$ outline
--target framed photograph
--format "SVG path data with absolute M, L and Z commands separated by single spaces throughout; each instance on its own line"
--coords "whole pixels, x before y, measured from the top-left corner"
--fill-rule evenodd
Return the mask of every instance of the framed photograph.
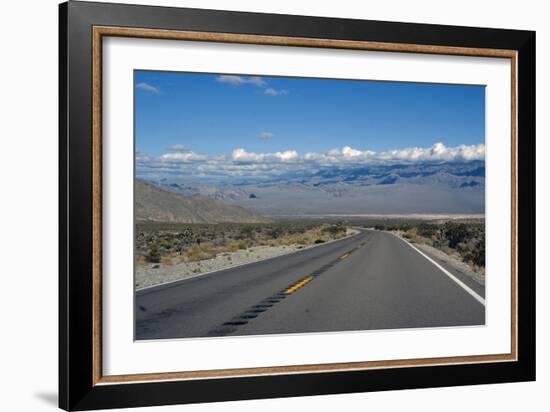
M 82 2 L 60 4 L 60 370 L 60 408 L 80 410 L 535 380 L 535 32 L 524 31 Z

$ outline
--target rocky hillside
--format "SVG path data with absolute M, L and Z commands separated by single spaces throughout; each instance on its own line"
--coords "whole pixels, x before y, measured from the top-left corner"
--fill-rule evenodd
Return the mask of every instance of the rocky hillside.
M 267 221 L 262 216 L 252 213 L 242 207 L 227 205 L 203 195 L 186 196 L 159 188 L 140 179 L 135 180 L 135 217 L 138 222 L 150 221 L 159 222 L 198 223 L 220 223 L 224 222 L 243 223 L 254 223 Z

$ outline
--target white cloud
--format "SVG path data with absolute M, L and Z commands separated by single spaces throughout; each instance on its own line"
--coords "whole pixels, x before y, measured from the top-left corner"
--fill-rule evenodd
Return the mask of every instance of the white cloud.
M 288 95 L 288 91 L 283 89 L 279 90 L 274 89 L 270 87 L 264 90 L 264 94 L 271 96 L 281 96 Z
M 136 89 L 155 94 L 159 94 L 160 92 L 160 90 L 156 87 L 144 82 L 143 82 L 136 84 Z
M 230 75 L 221 75 L 217 77 L 217 81 L 221 83 L 224 83 L 234 85 L 240 85 L 245 83 L 245 79 L 240 76 Z
M 288 90 L 282 89 L 278 90 L 272 87 L 267 87 L 268 83 L 262 77 L 258 76 L 252 76 L 226 75 L 219 75 L 216 79 L 218 82 L 235 86 L 240 86 L 246 84 L 251 84 L 258 87 L 263 88 L 263 93 L 268 96 L 284 96 L 289 94 Z
M 207 161 L 208 159 L 207 155 L 198 154 L 189 150 L 184 151 L 179 151 L 171 153 L 167 153 L 160 156 L 161 161 L 184 162 L 184 163 L 193 162 Z
M 393 163 L 402 162 L 407 163 L 422 162 L 451 161 L 460 161 L 483 160 L 485 156 L 485 147 L 483 144 L 467 146 L 468 145 L 461 145 L 454 147 L 446 147 L 443 143 L 439 142 L 428 148 L 413 147 L 381 152 L 376 152 L 367 150 L 363 151 L 347 146 L 330 150 L 325 153 L 320 153 L 310 152 L 303 155 L 305 160 L 319 163 L 324 165 L 341 163 L 345 164 L 356 163 L 360 164 L 373 163 Z
M 253 76 L 248 78 L 247 82 L 255 85 L 259 87 L 263 87 L 267 85 L 267 81 L 266 83 L 261 77 L 257 76 Z
M 265 140 L 271 140 L 269 139 L 273 138 L 274 134 L 270 132 L 266 131 L 259 133 L 259 135 L 260 139 Z
M 235 86 L 239 86 L 245 84 L 252 84 L 259 87 L 263 87 L 267 85 L 267 84 L 262 78 L 258 76 L 254 76 L 246 77 L 235 75 L 221 75 L 217 77 L 217 81 L 221 83 L 229 84 Z
M 279 159 L 283 161 L 287 161 L 294 160 L 298 159 L 298 153 L 294 150 L 286 150 L 288 151 L 274 153 L 276 154 L 274 155 Z
M 288 150 L 283 152 L 267 153 L 260 153 L 248 152 L 242 148 L 234 149 L 231 155 L 232 160 L 236 162 L 252 163 L 267 162 L 284 162 L 291 161 L 300 159 L 298 153 L 294 150 Z
M 343 156 L 347 157 L 351 157 L 351 158 L 360 156 L 364 155 L 365 152 L 362 152 L 359 150 L 354 149 L 348 146 L 346 146 L 342 148 L 341 152 Z
M 382 160 L 389 161 L 394 160 L 398 160 L 410 162 L 421 161 L 460 161 L 483 160 L 485 156 L 485 147 L 483 144 L 467 146 L 468 145 L 461 145 L 454 147 L 446 147 L 443 143 L 439 142 L 428 148 L 420 148 L 416 147 L 378 153 L 378 157 Z
M 264 158 L 265 155 L 262 155 L 251 152 L 246 152 L 245 149 L 241 148 L 236 148 L 238 149 L 234 149 L 231 155 L 232 160 L 238 162 L 261 162 Z
M 167 150 L 174 152 L 191 152 L 191 150 L 186 146 L 182 144 L 177 144 L 167 147 Z
M 224 155 L 209 156 L 197 153 L 182 145 L 175 145 L 170 148 L 170 152 L 155 157 L 140 153 L 136 153 L 136 162 L 139 173 L 153 173 L 157 175 L 201 176 L 226 178 L 255 177 L 269 178 L 289 172 L 314 172 L 326 167 L 353 167 L 373 164 L 412 164 L 420 162 L 442 162 L 484 160 L 485 156 L 485 148 L 484 144 L 472 145 L 461 145 L 454 147 L 447 147 L 442 143 L 438 143 L 426 148 L 414 147 L 378 152 L 367 150 L 361 150 L 347 146 L 332 149 L 325 152 L 309 152 L 301 154 L 294 150 L 259 153 L 248 151 L 242 147 L 234 149 L 230 154 Z

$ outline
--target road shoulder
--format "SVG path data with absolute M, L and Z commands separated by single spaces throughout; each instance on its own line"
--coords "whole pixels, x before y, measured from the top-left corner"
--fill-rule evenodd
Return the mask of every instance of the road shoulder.
M 441 266 L 469 288 L 481 297 L 485 299 L 485 279 L 471 270 L 465 263 L 460 261 L 454 257 L 446 254 L 438 249 L 419 243 L 413 243 L 398 234 L 394 232 L 387 232 L 399 238 L 427 256 Z

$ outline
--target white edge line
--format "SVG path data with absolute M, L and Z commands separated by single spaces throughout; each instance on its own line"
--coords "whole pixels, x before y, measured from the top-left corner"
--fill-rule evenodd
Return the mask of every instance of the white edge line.
M 191 276 L 173 280 L 162 283 L 151 285 L 141 288 L 134 288 L 134 294 L 138 292 L 149 290 L 154 288 L 188 280 L 210 274 L 247 265 L 265 261 L 273 259 L 284 256 L 287 256 L 329 244 L 351 238 L 360 234 L 361 230 L 360 232 L 343 238 L 331 240 L 320 244 L 315 244 L 308 247 L 304 249 L 300 249 L 279 255 L 273 256 L 260 260 L 247 262 L 224 268 L 206 272 L 196 274 Z
M 473 290 L 460 280 L 431 258 L 407 241 L 399 236 L 392 233 L 396 237 L 401 240 L 412 248 L 424 257 L 438 268 L 444 273 L 452 280 L 460 286 L 475 299 L 485 307 L 485 299 L 480 296 Z

